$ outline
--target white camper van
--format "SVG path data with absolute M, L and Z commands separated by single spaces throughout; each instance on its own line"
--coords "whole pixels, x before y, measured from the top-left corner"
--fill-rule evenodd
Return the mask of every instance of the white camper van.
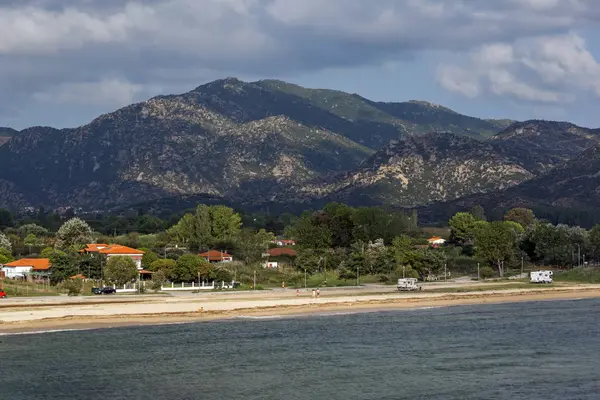
M 421 290 L 421 288 L 417 283 L 417 279 L 415 278 L 400 278 L 402 279 L 398 279 L 397 285 L 397 289 L 400 291 L 406 291 Z
M 532 271 L 530 274 L 530 283 L 552 283 L 552 279 L 553 273 L 552 271 Z

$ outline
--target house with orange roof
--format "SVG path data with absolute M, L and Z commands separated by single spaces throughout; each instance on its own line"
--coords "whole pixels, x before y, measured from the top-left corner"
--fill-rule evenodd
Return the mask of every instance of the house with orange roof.
M 207 252 L 199 254 L 201 255 L 199 256 L 204 258 L 208 261 L 212 263 L 223 262 L 232 262 L 233 260 L 233 256 L 225 252 L 216 250 L 210 250 Z
M 9 263 L 3 264 L 1 269 L 6 278 L 15 279 L 22 279 L 34 274 L 40 276 L 49 276 L 51 267 L 50 259 L 46 258 L 24 258 Z
M 434 236 L 427 239 L 429 244 L 433 246 L 435 246 L 444 245 L 446 242 L 446 240 L 438 236 Z
M 111 257 L 120 256 L 124 256 L 132 258 L 136 264 L 138 270 L 142 270 L 142 258 L 145 252 L 140 250 L 125 246 L 117 244 L 113 244 L 109 245 L 105 244 L 87 244 L 85 248 L 79 251 L 82 253 L 87 253 L 104 255 L 108 260 Z

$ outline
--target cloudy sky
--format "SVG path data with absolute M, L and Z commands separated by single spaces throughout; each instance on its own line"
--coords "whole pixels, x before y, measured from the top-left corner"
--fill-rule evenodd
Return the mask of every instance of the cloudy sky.
M 587 126 L 600 127 L 600 0 L 136 0 L 0 0 L 0 125 L 20 129 L 31 125 L 72 126 L 84 124 L 97 115 L 158 94 L 185 92 L 211 80 L 231 76 L 246 80 L 279 78 L 310 87 L 334 88 L 357 93 L 374 100 L 397 101 L 416 99 L 432 101 L 473 116 L 522 119 L 536 118 L 568 120 Z

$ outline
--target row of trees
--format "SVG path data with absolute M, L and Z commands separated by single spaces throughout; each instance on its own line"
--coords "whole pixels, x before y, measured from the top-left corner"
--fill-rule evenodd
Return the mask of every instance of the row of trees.
M 283 227 L 286 237 L 297 240 L 298 258 L 288 260 L 295 270 L 313 273 L 324 270 L 337 270 L 341 278 L 352 279 L 358 274 L 418 276 L 422 278 L 440 272 L 445 265 L 454 266 L 459 258 L 473 265 L 477 263 L 492 266 L 503 276 L 505 269 L 526 262 L 557 265 L 573 265 L 583 261 L 600 258 L 600 225 L 590 230 L 564 225 L 553 225 L 536 217 L 532 210 L 520 208 L 509 210 L 500 221 L 488 221 L 482 208 L 476 206 L 468 212 L 459 212 L 449 220 L 450 246 L 438 250 L 427 246 L 424 230 L 419 227 L 416 213 L 409 214 L 372 207 L 355 208 L 332 202 L 320 210 L 306 212 L 296 218 L 289 218 Z M 102 264 L 100 258 L 79 253 L 84 244 L 94 242 L 118 243 L 144 250 L 143 266 L 155 272 L 156 280 L 188 281 L 198 279 L 231 279 L 232 271 L 212 266 L 196 254 L 209 249 L 228 251 L 238 260 L 248 265 L 260 262 L 263 254 L 272 244 L 275 234 L 257 226 L 259 222 L 252 220 L 253 226 L 246 226 L 244 217 L 229 207 L 200 205 L 192 212 L 187 213 L 159 232 L 152 234 L 131 233 L 115 237 L 108 237 L 94 230 L 90 224 L 78 218 L 72 218 L 62 223 L 55 233 L 43 226 L 31 222 L 8 228 L 0 236 L 0 263 L 9 261 L 17 254 L 38 255 L 52 259 L 54 281 L 81 273 L 92 278 L 109 276 L 115 283 L 133 275 L 133 270 L 122 261 L 117 265 L 130 272 L 123 275 L 115 274 L 112 267 Z
M 596 225 L 589 231 L 579 227 L 574 227 L 562 224 L 554 225 L 546 221 L 537 219 L 532 210 L 523 208 L 515 208 L 507 212 L 502 221 L 486 222 L 484 216 L 476 212 L 464 212 L 458 213 L 450 219 L 449 224 L 451 229 L 450 240 L 451 244 L 462 247 L 464 254 L 473 255 L 480 260 L 496 267 L 501 277 L 504 273 L 505 267 L 518 265 L 527 262 L 543 265 L 568 266 L 580 265 L 585 262 L 587 256 L 588 261 L 600 259 L 600 225 Z

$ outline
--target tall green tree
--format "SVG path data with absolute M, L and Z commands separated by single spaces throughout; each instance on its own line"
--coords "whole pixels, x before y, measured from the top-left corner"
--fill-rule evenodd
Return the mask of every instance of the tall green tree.
M 305 212 L 296 222 L 293 228 L 293 236 L 300 247 L 314 249 L 325 249 L 331 247 L 332 239 L 332 234 L 329 228 L 327 218 L 320 213 L 313 213 Z
M 477 221 L 486 221 L 486 217 L 484 208 L 480 205 L 476 204 L 471 208 L 470 213 Z
M 130 257 L 124 256 L 113 256 L 115 257 L 110 257 L 104 270 L 104 278 L 108 281 L 116 285 L 124 285 L 138 278 L 139 273 L 136 264 Z
M 59 249 L 65 249 L 74 246 L 81 247 L 87 243 L 91 243 L 93 239 L 93 233 L 91 228 L 86 222 L 79 218 L 72 218 L 64 223 L 60 228 L 56 234 L 56 239 L 55 246 Z
M 239 214 L 234 212 L 234 210 L 229 207 L 218 205 L 210 207 L 211 226 L 212 236 L 215 241 L 225 241 L 234 238 L 239 234 L 241 227 L 241 218 Z
M 324 207 L 324 211 L 328 216 L 328 226 L 332 236 L 332 241 L 331 245 L 335 248 L 340 247 L 349 248 L 353 240 L 354 218 L 354 210 L 350 207 L 344 204 L 336 203 L 330 203 Z
M 507 263 L 514 259 L 517 249 L 517 233 L 514 228 L 509 223 L 496 221 L 496 222 L 487 223 L 483 228 L 478 230 L 475 240 L 475 245 L 476 255 L 481 259 L 495 266 L 498 270 L 500 277 L 504 276 L 505 263 Z
M 463 212 L 459 212 L 452 217 L 449 222 L 449 225 L 451 229 L 450 240 L 451 242 L 462 246 L 470 242 L 474 239 L 477 220 L 472 214 Z
M 504 221 L 512 221 L 517 223 L 521 225 L 525 229 L 529 228 L 533 226 L 536 220 L 535 214 L 531 209 L 523 208 L 513 208 L 508 211 L 504 216 Z
M 38 238 L 37 236 L 32 233 L 30 233 L 24 240 L 24 245 L 28 247 L 29 251 L 30 255 L 31 254 L 33 249 L 39 247 L 43 245 L 43 241 Z

